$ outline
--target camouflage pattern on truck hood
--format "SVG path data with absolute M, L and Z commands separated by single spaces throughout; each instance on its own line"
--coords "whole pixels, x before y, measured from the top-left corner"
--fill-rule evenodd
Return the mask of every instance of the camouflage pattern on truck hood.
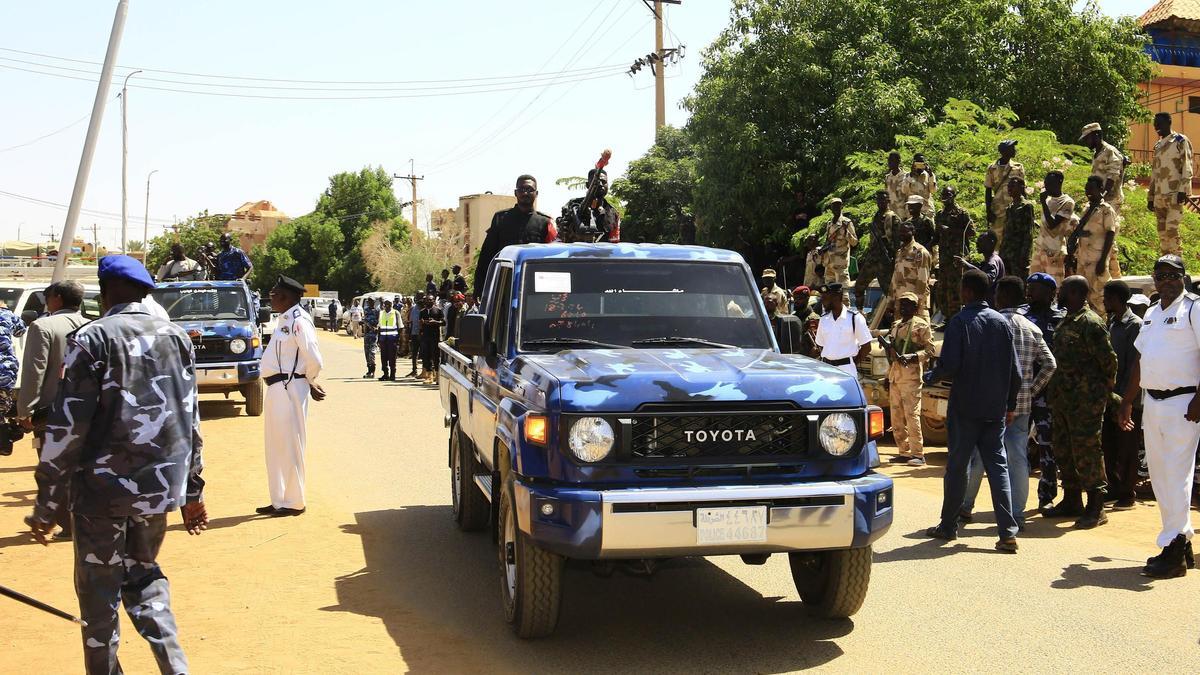
M 718 401 L 739 402 L 793 401 L 803 408 L 859 407 L 866 404 L 858 381 L 841 370 L 805 357 L 780 354 L 767 349 L 611 349 L 567 350 L 553 354 L 522 355 L 521 359 L 530 367 L 542 370 L 559 383 L 547 403 L 566 412 L 604 411 L 609 412 L 632 411 L 647 403 L 684 403 Z

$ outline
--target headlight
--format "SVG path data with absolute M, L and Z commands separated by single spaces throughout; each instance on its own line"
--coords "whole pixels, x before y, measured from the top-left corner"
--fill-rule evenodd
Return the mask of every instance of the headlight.
M 849 414 L 839 412 L 828 415 L 821 423 L 819 429 L 819 437 L 821 444 L 825 451 L 834 456 L 842 456 L 847 454 L 854 446 L 857 436 L 857 430 L 853 419 Z
M 586 462 L 596 462 L 602 460 L 611 452 L 615 438 L 611 425 L 603 419 L 598 417 L 584 417 L 577 420 L 572 426 L 568 436 L 568 442 L 571 452 L 579 459 Z
M 247 345 L 245 340 L 238 338 L 239 339 L 234 339 L 229 342 L 229 349 L 232 354 L 240 354 L 246 351 Z
M 887 375 L 889 365 L 886 356 L 871 356 L 871 371 L 873 376 L 883 376 Z

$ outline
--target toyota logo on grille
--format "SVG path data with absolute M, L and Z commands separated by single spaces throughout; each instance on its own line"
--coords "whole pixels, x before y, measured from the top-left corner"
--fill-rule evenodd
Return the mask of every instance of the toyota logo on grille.
M 758 440 L 753 429 L 711 429 L 709 430 L 684 430 L 684 435 L 687 442 L 692 443 L 732 442 L 753 441 Z

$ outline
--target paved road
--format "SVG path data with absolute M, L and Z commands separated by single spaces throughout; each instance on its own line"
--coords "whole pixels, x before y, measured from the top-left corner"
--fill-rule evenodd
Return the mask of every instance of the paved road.
M 830 622 L 808 618 L 791 584 L 785 558 L 776 555 L 762 567 L 745 566 L 736 558 L 671 562 L 651 580 L 624 576 L 596 579 L 586 565 L 569 566 L 560 631 L 548 641 L 523 642 L 513 638 L 501 619 L 493 549 L 487 535 L 457 533 L 450 518 L 444 432 L 435 391 L 419 384 L 363 382 L 359 343 L 327 334 L 322 337 L 330 399 L 312 407 L 309 456 L 309 513 L 299 518 L 269 519 L 252 514 L 265 500 L 261 420 L 242 416 L 241 407 L 210 396 L 203 406 L 212 530 L 193 539 L 175 525 L 160 557 L 170 580 L 185 646 L 197 673 L 579 672 L 785 672 L 817 667 L 836 671 L 1100 670 L 1194 672 L 1200 660 L 1200 572 L 1181 580 L 1150 582 L 1136 574 L 1150 549 L 1157 518 L 1152 504 L 1112 516 L 1111 525 L 1081 533 L 1034 518 L 1018 557 L 994 553 L 995 525 L 974 523 L 954 545 L 936 545 L 916 535 L 933 521 L 940 505 L 940 467 L 891 470 L 898 479 L 896 524 L 876 549 L 871 596 L 853 621 Z M 20 530 L 32 498 L 32 450 L 23 442 L 12 457 L 0 458 L 0 582 L 73 609 L 70 545 L 36 546 Z M 0 672 L 78 673 L 79 635 L 71 625 L 0 599 Z M 147 646 L 127 628 L 121 652 L 128 673 L 154 672 Z

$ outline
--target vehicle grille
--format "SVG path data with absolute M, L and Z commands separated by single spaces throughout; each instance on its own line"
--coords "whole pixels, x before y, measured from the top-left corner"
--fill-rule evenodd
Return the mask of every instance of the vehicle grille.
M 199 339 L 192 338 L 197 358 L 201 359 L 225 356 L 229 354 L 229 339 L 220 337 L 207 337 Z
M 777 413 L 639 416 L 631 418 L 630 455 L 634 460 L 666 460 L 719 459 L 743 461 L 748 459 L 803 455 L 807 448 L 807 427 L 804 415 Z

